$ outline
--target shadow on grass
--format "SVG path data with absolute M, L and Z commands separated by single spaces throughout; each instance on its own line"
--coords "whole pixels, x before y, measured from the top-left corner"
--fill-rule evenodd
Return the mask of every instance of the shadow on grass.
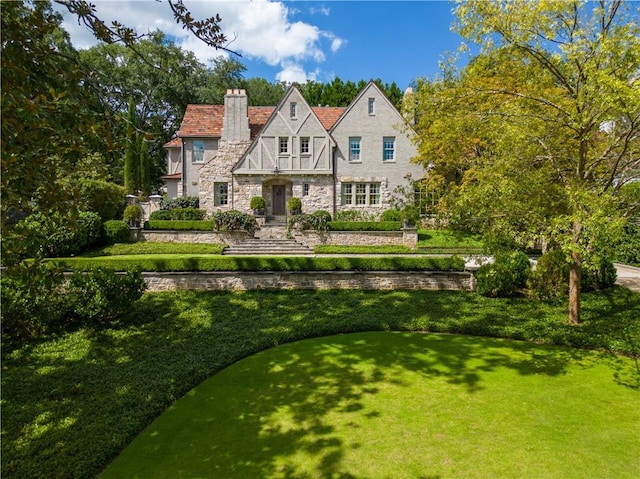
M 565 303 L 535 303 L 524 300 L 492 300 L 467 293 L 448 292 L 314 291 L 263 291 L 211 293 L 184 292 L 147 295 L 118 323 L 98 331 L 85 330 L 3 351 L 3 410 L 2 473 L 7 477 L 92 478 L 165 408 L 203 380 L 250 355 L 276 345 L 307 338 L 362 331 L 441 331 L 608 348 L 620 341 L 620 350 L 628 348 L 624 334 L 618 331 L 623 323 L 636 346 L 640 296 L 615 290 L 609 294 L 586 295 L 583 305 L 585 323 L 578 328 L 567 327 Z M 304 386 L 275 397 L 276 405 L 298 404 L 312 413 L 339 407 L 358 410 L 360 398 L 377 383 L 375 374 L 364 375 L 353 368 L 354 363 L 371 360 L 379 366 L 406 368 L 441 377 L 473 393 L 482 389 L 482 373 L 505 366 L 523 375 L 544 374 L 552 376 L 564 374 L 567 361 L 583 361 L 588 368 L 592 357 L 580 349 L 560 350 L 555 354 L 543 354 L 527 343 L 514 346 L 532 352 L 528 360 L 506 362 L 500 354 L 485 354 L 482 347 L 484 339 L 461 341 L 456 349 L 439 354 L 437 364 L 412 359 L 412 351 L 389 350 L 375 359 L 366 348 L 340 366 L 346 380 L 338 381 L 337 389 L 319 398 L 310 398 Z M 333 442 L 331 430 L 323 434 L 321 417 L 305 422 L 302 430 L 293 429 L 272 434 L 303 448 L 326 450 L 320 477 L 353 477 L 337 475 L 344 445 Z M 627 387 L 638 388 L 638 377 L 626 370 L 615 356 L 603 353 L 598 359 L 618 367 L 614 380 Z M 302 378 L 311 375 L 302 364 L 294 374 Z M 282 477 L 299 477 L 282 471 Z

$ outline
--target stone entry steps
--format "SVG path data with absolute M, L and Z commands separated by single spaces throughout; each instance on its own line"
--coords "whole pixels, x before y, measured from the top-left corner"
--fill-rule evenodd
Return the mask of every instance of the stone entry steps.
M 292 239 L 273 239 L 251 238 L 241 243 L 229 246 L 223 251 L 223 255 L 293 255 L 297 256 L 304 255 L 313 255 L 313 250 L 299 243 Z

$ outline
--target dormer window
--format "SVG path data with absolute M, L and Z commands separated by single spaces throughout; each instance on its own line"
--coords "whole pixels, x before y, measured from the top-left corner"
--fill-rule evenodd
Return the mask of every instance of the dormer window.
M 290 116 L 293 120 L 294 119 L 297 117 L 297 103 L 295 102 L 291 102 L 290 105 Z
M 375 113 L 374 107 L 375 103 L 375 98 L 369 98 L 368 101 L 368 114 L 370 115 L 374 115 Z

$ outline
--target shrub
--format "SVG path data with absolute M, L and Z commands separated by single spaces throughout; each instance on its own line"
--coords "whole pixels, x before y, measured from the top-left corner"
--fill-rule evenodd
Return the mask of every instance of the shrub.
M 296 214 L 300 214 L 302 210 L 302 204 L 301 199 L 296 197 L 291 197 L 287 202 L 287 208 L 290 213 L 295 215 Z
M 531 274 L 528 287 L 532 296 L 541 299 L 548 299 L 566 296 L 568 293 L 569 265 L 563 252 L 559 250 L 550 250 L 542 255 L 538 260 L 535 270 Z
M 380 218 L 381 221 L 402 221 L 402 213 L 400 210 L 396 209 L 388 209 L 390 210 L 385 210 L 382 214 Z
M 130 242 L 130 228 L 124 221 L 120 220 L 111 220 L 104 223 L 105 239 L 105 244 L 125 243 Z
M 332 221 L 328 223 L 328 229 L 334 231 L 400 231 L 402 225 L 401 222 L 390 221 L 382 222 L 369 222 L 359 221 L 355 222 L 339 221 Z
M 583 265 L 582 274 L 581 287 L 582 291 L 586 291 L 601 290 L 609 288 L 614 285 L 617 278 L 617 273 L 614 265 L 612 261 L 606 258 L 602 258 L 596 265 Z
M 80 212 L 78 222 L 79 228 L 83 230 L 83 235 L 86 239 L 86 243 L 82 250 L 84 250 L 101 243 L 104 237 L 104 228 L 103 223 L 99 214 L 95 212 L 83 211 L 85 212 Z
M 177 197 L 172 199 L 168 199 L 164 198 L 160 203 L 160 209 L 165 210 L 177 209 L 188 208 L 192 208 L 199 209 L 199 197 L 193 196 L 184 196 L 182 197 Z
M 160 220 L 171 220 L 173 219 L 172 210 L 159 210 L 155 211 L 150 214 L 149 221 Z
M 142 212 L 141 208 L 137 205 L 132 204 L 127 206 L 124 211 L 123 219 L 130 224 L 132 224 L 140 220 L 142 216 Z
M 293 227 L 297 226 L 302 230 L 328 231 L 328 224 L 332 216 L 327 211 L 320 210 L 310 214 L 303 214 L 291 216 L 288 222 L 288 230 L 290 231 Z
M 215 228 L 215 222 L 212 220 L 199 220 L 195 221 L 181 220 L 154 220 L 145 222 L 144 229 L 149 230 L 174 230 L 189 231 L 187 230 L 196 231 L 213 231 Z
M 509 297 L 514 295 L 519 289 L 524 288 L 531 271 L 531 265 L 527 256 L 522 252 L 510 252 L 496 255 L 494 262 L 481 266 L 476 273 L 477 285 L 477 292 L 485 296 L 496 297 Z
M 623 234 L 615 247 L 615 261 L 626 264 L 638 266 L 640 267 L 640 220 L 636 223 L 629 222 L 625 225 Z
M 132 303 L 141 297 L 146 288 L 146 284 L 139 270 L 134 270 L 121 275 L 110 269 L 98 268 L 85 274 L 76 273 L 70 278 L 66 293 L 68 301 L 72 308 L 74 318 L 82 323 L 91 322 L 103 323 L 113 320 L 130 308 Z
M 375 220 L 375 215 L 370 214 L 364 211 L 354 210 L 343 210 L 335 213 L 334 221 L 348 222 L 371 221 Z M 397 221 L 401 221 L 400 219 Z
M 82 179 L 80 182 L 80 204 L 83 209 L 97 213 L 100 217 L 102 222 L 110 220 L 122 218 L 126 203 L 125 197 L 126 193 L 125 188 L 119 185 L 102 180 Z
M 265 199 L 261 196 L 255 196 L 250 199 L 250 209 L 255 210 L 264 210 L 266 207 L 266 203 Z
M 252 236 L 258 226 L 255 217 L 236 210 L 230 210 L 228 211 L 219 211 L 213 214 L 214 228 L 218 231 L 246 231 Z
M 205 210 L 193 208 L 175 208 L 177 209 L 170 210 L 173 220 L 198 221 L 205 219 L 206 212 Z

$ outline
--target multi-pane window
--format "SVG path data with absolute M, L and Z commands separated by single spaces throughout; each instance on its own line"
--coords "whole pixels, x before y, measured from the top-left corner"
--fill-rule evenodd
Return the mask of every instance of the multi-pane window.
M 192 145 L 192 163 L 200 163 L 204 162 L 204 141 L 200 140 L 193 140 Z
M 290 117 L 292 118 L 296 118 L 297 116 L 297 103 L 295 102 L 291 102 L 290 105 Z
M 310 188 L 310 184 L 308 183 L 303 183 L 303 196 L 308 196 L 309 194 Z
M 218 182 L 214 182 L 214 206 L 224 206 L 228 205 L 228 183 Z
M 349 161 L 361 161 L 361 137 L 349 137 Z
M 395 137 L 383 137 L 383 161 L 395 161 Z
M 289 152 L 288 145 L 289 141 L 288 137 L 280 137 L 279 140 L 279 153 L 281 154 L 285 154 Z
M 375 103 L 375 99 L 373 98 L 369 98 L 368 101 L 368 114 L 370 115 L 374 115 L 375 112 L 374 107 Z
M 342 187 L 341 204 L 348 206 L 350 205 L 355 206 L 380 205 L 380 183 L 342 183 L 341 189 Z
M 309 137 L 304 137 L 300 138 L 300 153 L 303 154 L 309 154 L 310 150 L 310 141 Z

